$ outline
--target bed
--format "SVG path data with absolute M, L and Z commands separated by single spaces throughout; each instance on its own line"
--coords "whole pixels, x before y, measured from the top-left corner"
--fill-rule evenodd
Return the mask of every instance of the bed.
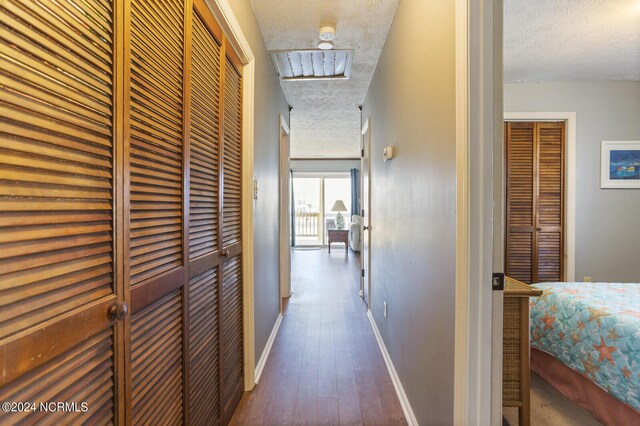
M 640 424 L 640 284 L 626 283 L 579 283 L 545 283 L 533 285 L 544 291 L 541 297 L 531 299 L 530 324 L 532 353 L 531 368 L 564 394 L 592 412 L 595 418 L 606 424 Z

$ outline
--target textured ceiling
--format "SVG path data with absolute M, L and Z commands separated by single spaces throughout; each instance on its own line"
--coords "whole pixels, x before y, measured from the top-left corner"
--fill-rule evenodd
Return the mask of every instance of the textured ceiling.
M 569 81 L 640 81 L 640 0 L 504 0 L 504 80 L 510 82 Z
M 336 49 L 354 49 L 352 72 L 350 80 L 324 81 L 291 81 L 281 82 L 284 94 L 294 110 L 290 116 L 292 157 L 345 157 L 358 156 L 360 116 L 357 106 L 362 104 L 399 1 L 395 0 L 251 0 L 268 50 L 311 49 L 316 47 L 320 22 L 328 18 L 337 22 Z M 568 81 L 640 81 L 640 0 L 504 0 L 504 77 L 507 82 Z
M 355 49 L 350 80 L 324 81 L 281 81 L 284 94 L 294 110 L 291 114 L 291 157 L 350 157 L 359 156 L 360 114 L 357 108 L 363 102 L 399 0 L 251 0 L 268 50 L 310 49 L 316 47 L 320 24 L 325 18 L 333 19 L 337 24 L 334 44 L 336 49 Z

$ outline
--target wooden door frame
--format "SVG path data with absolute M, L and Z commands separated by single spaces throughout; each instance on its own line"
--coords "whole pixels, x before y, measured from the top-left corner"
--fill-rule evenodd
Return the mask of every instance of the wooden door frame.
M 360 200 L 362 203 L 364 192 L 364 176 L 362 164 L 365 160 L 364 155 L 366 148 L 367 156 L 366 161 L 368 161 L 367 173 L 368 181 L 367 196 L 368 206 L 361 205 L 361 213 L 364 208 L 367 219 L 369 229 L 366 231 L 361 228 L 361 233 L 360 235 L 362 247 L 361 252 L 361 267 L 364 271 L 364 262 L 368 263 L 365 276 L 362 282 L 362 296 L 368 310 L 370 310 L 371 302 L 371 219 L 371 146 L 370 119 L 368 116 L 361 129 L 362 143 L 361 170 L 360 185 L 361 189 Z M 368 232 L 368 240 L 367 259 L 364 258 L 364 232 Z M 368 291 L 363 291 L 366 284 Z M 365 221 L 363 216 L 363 227 Z M 367 299 L 364 298 L 366 294 Z
M 235 16 L 228 0 L 204 0 L 225 34 L 229 43 L 242 63 L 242 74 L 243 78 L 242 93 L 242 208 L 242 260 L 243 290 L 243 317 L 244 391 L 251 391 L 255 386 L 255 335 L 254 312 L 254 267 L 253 190 L 254 156 L 254 111 L 255 79 L 255 57 L 238 21 Z
M 279 291 L 280 313 L 283 314 L 283 298 L 291 297 L 291 224 L 289 215 L 291 210 L 290 189 L 291 182 L 290 163 L 290 127 L 281 113 L 279 119 L 280 129 L 279 133 L 280 159 L 280 207 L 279 218 L 280 222 L 279 237 Z
M 564 240 L 563 255 L 564 268 L 562 280 L 572 282 L 576 280 L 575 273 L 575 199 L 576 183 L 575 179 L 576 167 L 576 112 L 504 112 L 504 122 L 516 122 L 520 121 L 535 122 L 550 122 L 565 121 L 565 132 L 564 151 L 565 155 L 564 168 L 564 223 L 563 236 Z

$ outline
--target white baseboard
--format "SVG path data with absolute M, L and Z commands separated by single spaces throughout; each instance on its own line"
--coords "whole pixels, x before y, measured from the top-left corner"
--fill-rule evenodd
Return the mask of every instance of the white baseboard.
M 266 364 L 267 359 L 276 337 L 283 318 L 282 313 L 279 313 L 271 333 L 263 351 L 260 357 L 256 366 L 255 373 L 255 383 L 257 384 L 263 371 Z
M 372 314 L 370 310 L 368 310 L 367 315 L 371 324 L 375 336 L 381 351 L 397 395 L 399 400 L 406 420 L 409 426 L 418 426 L 417 420 L 413 412 L 408 399 L 402 385 L 394 366 Z

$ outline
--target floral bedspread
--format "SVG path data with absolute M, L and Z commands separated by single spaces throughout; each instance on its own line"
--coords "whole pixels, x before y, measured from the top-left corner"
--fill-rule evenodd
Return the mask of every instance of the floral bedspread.
M 531 298 L 531 307 L 530 320 L 532 346 L 551 354 L 566 365 L 587 377 L 612 395 L 640 412 L 640 284 L 630 283 L 579 283 L 545 283 L 533 285 L 543 290 L 543 296 Z

